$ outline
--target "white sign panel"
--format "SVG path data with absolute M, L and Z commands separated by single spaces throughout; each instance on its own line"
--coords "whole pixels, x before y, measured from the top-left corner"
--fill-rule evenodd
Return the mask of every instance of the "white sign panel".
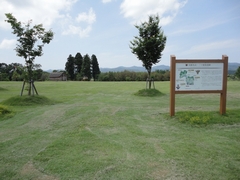
M 176 79 L 175 86 L 176 84 L 175 90 L 178 91 L 183 91 L 190 90 L 188 91 L 195 90 L 222 90 L 223 76 L 223 63 L 177 63 L 176 61 Z

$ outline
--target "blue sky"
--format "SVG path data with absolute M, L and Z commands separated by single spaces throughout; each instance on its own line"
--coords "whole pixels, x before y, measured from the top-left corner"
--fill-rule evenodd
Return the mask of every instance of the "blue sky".
M 167 37 L 167 43 L 160 62 L 156 65 L 170 65 L 170 55 L 174 55 L 179 59 L 220 59 L 224 53 L 229 57 L 229 62 L 240 62 L 240 0 L 20 0 L 0 0 L 0 61 L 9 64 L 15 62 L 24 64 L 25 62 L 23 58 L 16 56 L 15 48 L 17 43 L 15 35 L 13 35 L 9 24 L 5 22 L 5 13 L 12 13 L 20 22 L 26 22 L 32 18 L 33 24 L 42 23 L 46 29 L 51 29 L 55 33 L 53 41 L 49 44 L 45 45 L 43 50 L 44 55 L 36 58 L 35 63 L 42 65 L 42 69 L 64 69 L 67 58 L 71 53 L 74 57 L 78 51 L 84 56 L 86 54 L 90 55 L 95 54 L 101 68 L 107 67 L 111 68 L 121 66 L 140 66 L 143 64 L 131 52 L 129 45 L 134 36 L 138 35 L 138 30 L 133 26 L 147 20 L 149 15 L 158 13 L 161 19 L 160 24 L 164 33 Z

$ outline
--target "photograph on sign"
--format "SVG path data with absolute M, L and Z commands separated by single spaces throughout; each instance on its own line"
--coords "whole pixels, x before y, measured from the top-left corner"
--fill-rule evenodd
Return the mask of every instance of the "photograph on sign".
M 223 63 L 177 63 L 176 61 L 176 71 L 175 86 L 176 84 L 175 90 L 178 91 L 184 91 L 205 90 L 222 90 L 223 74 Z

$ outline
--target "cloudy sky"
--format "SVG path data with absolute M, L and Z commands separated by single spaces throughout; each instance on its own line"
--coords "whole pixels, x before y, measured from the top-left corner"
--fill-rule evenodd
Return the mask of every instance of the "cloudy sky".
M 17 43 L 15 35 L 13 35 L 10 25 L 6 22 L 5 13 L 12 13 L 20 22 L 27 22 L 32 19 L 33 24 L 42 24 L 47 30 L 51 28 L 54 33 L 54 40 L 49 44 L 45 45 L 43 50 L 44 55 L 36 58 L 35 63 L 42 65 L 42 69 L 64 69 L 67 58 L 71 53 L 74 57 L 78 51 L 83 55 L 87 54 L 91 55 L 96 54 L 100 67 L 113 67 L 124 66 L 128 67 L 133 66 L 141 66 L 142 64 L 131 52 L 129 45 L 134 36 L 138 35 L 138 30 L 133 26 L 147 20 L 149 15 L 158 13 L 161 19 L 160 24 L 167 38 L 166 46 L 161 61 L 158 65 L 169 65 L 170 61 L 170 55 L 174 55 L 179 59 L 188 59 L 192 58 L 197 59 L 221 59 L 223 54 L 229 55 L 229 62 L 240 62 L 240 0 L 20 0 L 0 0 L 0 61 L 9 64 L 15 62 L 24 64 L 25 62 L 23 58 L 16 56 L 14 49 Z

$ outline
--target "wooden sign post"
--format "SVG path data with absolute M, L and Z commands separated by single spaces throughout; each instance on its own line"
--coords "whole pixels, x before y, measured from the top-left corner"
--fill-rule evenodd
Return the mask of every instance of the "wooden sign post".
M 200 60 L 201 59 L 189 60 L 177 60 L 175 56 L 171 55 L 170 80 L 170 116 L 175 116 L 175 96 L 176 94 L 211 93 L 220 93 L 220 113 L 221 115 L 226 113 L 226 103 L 227 85 L 228 63 L 228 57 L 223 54 L 222 59 Z

